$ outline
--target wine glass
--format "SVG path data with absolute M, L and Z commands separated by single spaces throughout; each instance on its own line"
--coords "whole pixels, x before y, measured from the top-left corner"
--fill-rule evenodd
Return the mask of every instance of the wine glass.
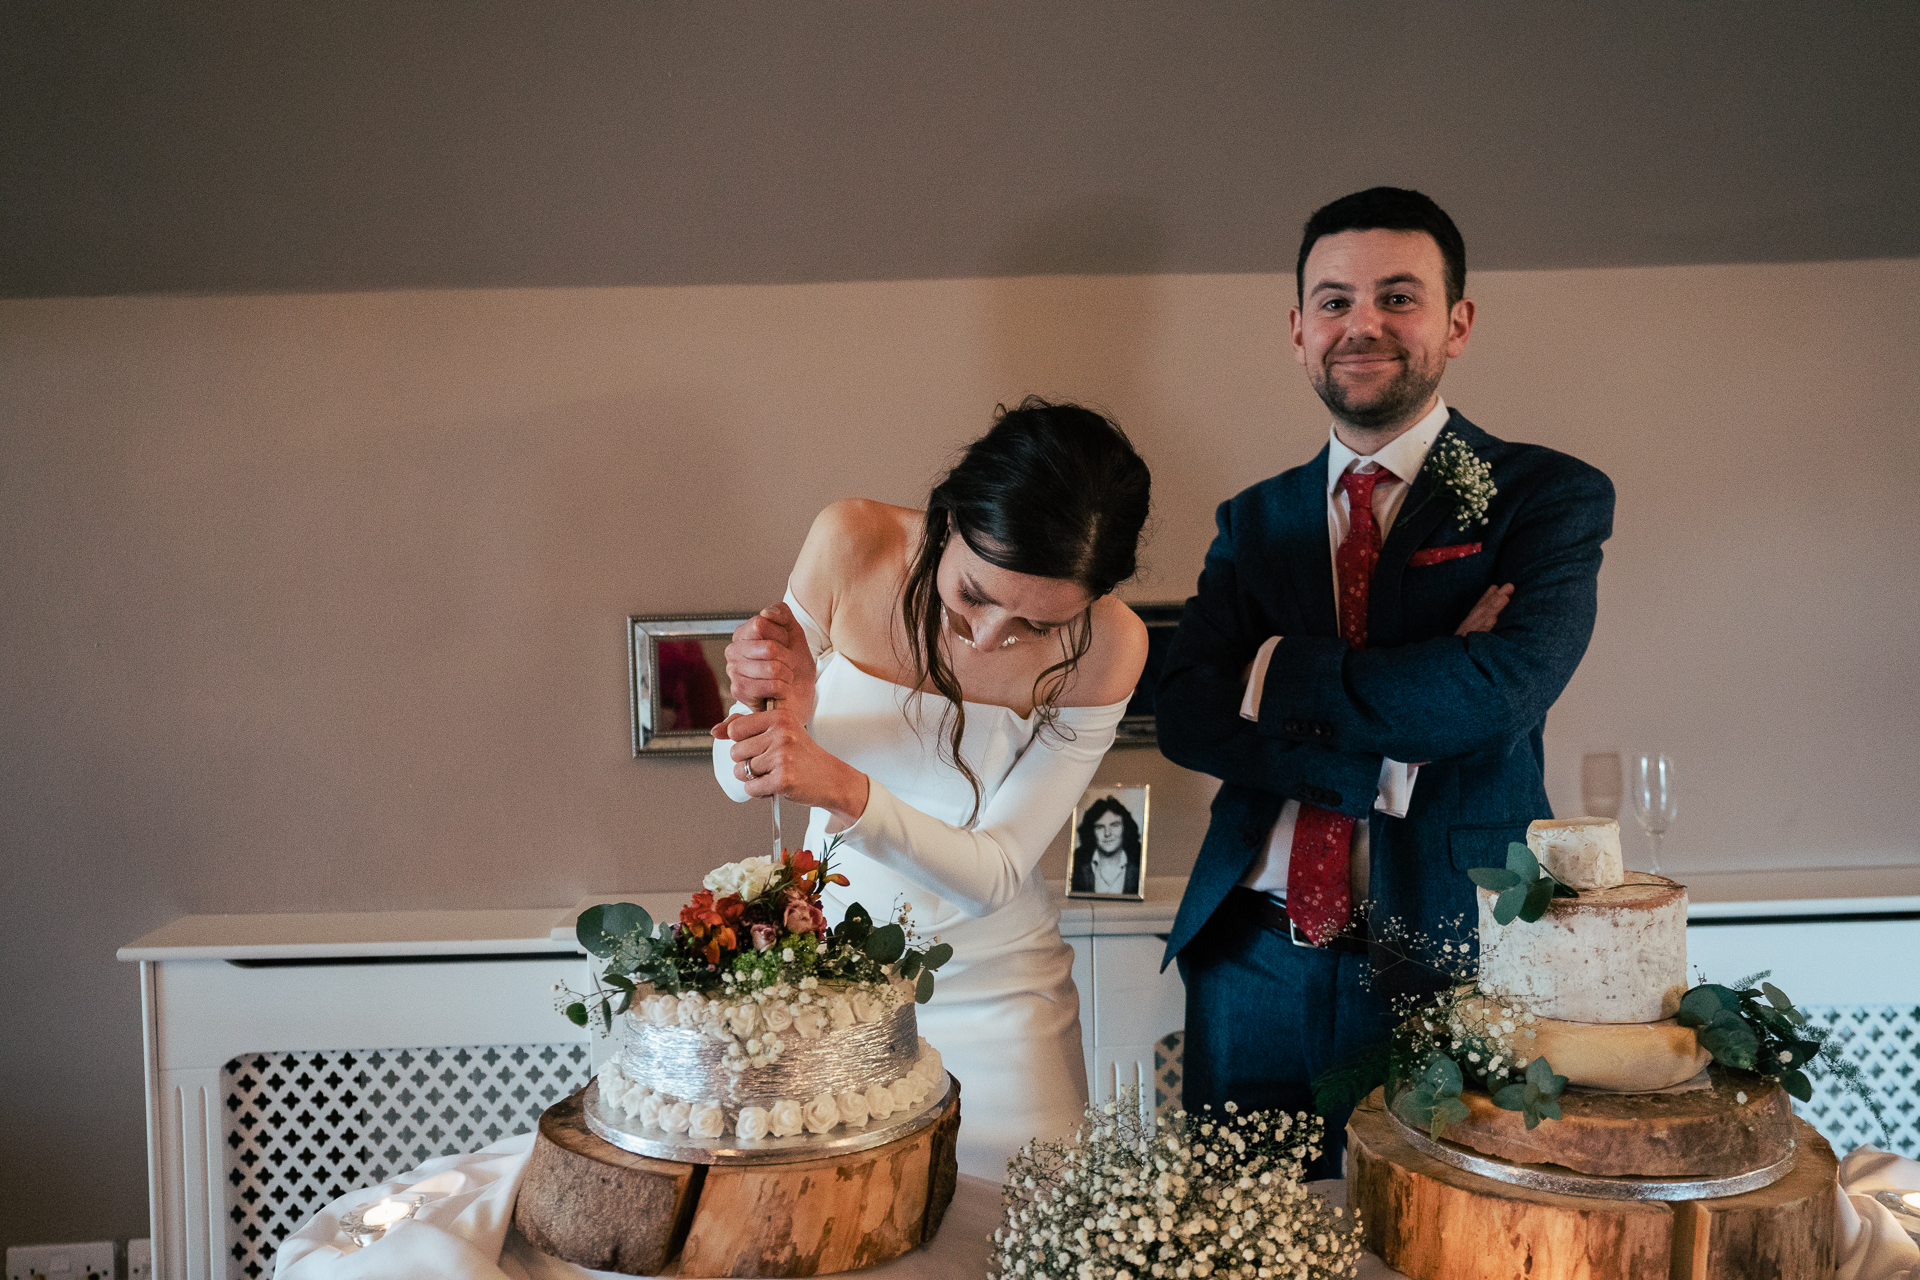
M 1653 844 L 1652 872 L 1661 874 L 1660 851 L 1664 835 L 1677 815 L 1677 799 L 1672 758 L 1664 753 L 1643 753 L 1637 756 L 1634 771 L 1632 798 L 1636 819 Z
M 1583 756 L 1581 767 L 1581 798 L 1584 816 L 1612 819 L 1618 818 L 1623 797 L 1622 763 L 1618 752 L 1590 753 Z

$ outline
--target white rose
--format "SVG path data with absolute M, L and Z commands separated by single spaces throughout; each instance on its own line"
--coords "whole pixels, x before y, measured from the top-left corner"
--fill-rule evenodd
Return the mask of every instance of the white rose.
M 854 1026 L 857 1019 L 847 998 L 843 996 L 834 996 L 828 1005 L 828 1013 L 833 1029 L 842 1030 Z
M 891 1085 L 890 1090 L 898 1108 L 903 1110 L 921 1101 L 925 1095 L 924 1087 L 918 1079 L 909 1076 L 898 1079 Z
M 884 1009 L 871 991 L 859 990 L 851 994 L 849 1002 L 855 1017 L 860 1023 L 872 1023 L 884 1016 Z
M 841 1122 L 850 1127 L 860 1127 L 867 1123 L 869 1116 L 869 1109 L 865 1093 L 854 1089 L 848 1089 L 839 1094 L 836 1100 Z
M 679 997 L 676 1012 L 676 1020 L 679 1025 L 689 1027 L 698 1027 L 701 1023 L 707 1002 L 706 998 L 697 992 L 689 992 Z
M 798 1102 L 788 1099 L 777 1100 L 770 1110 L 769 1123 L 769 1131 L 772 1136 L 779 1137 L 793 1136 L 801 1133 L 804 1127 L 804 1120 L 801 1106 Z
M 660 1127 L 660 1115 L 667 1101 L 663 1095 L 654 1092 L 642 1100 L 637 1115 L 638 1119 L 643 1128 L 651 1128 Z
M 659 1109 L 658 1126 L 669 1134 L 676 1134 L 685 1132 L 689 1126 L 691 1109 L 690 1104 L 686 1102 L 676 1102 Z
M 759 1006 L 749 1003 L 729 1009 L 727 1018 L 728 1026 L 733 1035 L 743 1039 L 750 1038 L 754 1033 L 759 1014 Z
M 777 1034 L 788 1030 L 793 1026 L 794 1020 L 791 1008 L 783 1002 L 774 1002 L 766 1005 L 761 1011 L 760 1020 L 767 1031 Z
M 741 1110 L 736 1121 L 736 1132 L 739 1137 L 746 1140 L 756 1140 L 766 1137 L 769 1129 L 770 1115 L 767 1109 L 759 1107 L 748 1107 Z
M 939 1052 L 922 1038 L 920 1042 L 922 1055 L 920 1060 L 936 1088 L 943 1086 L 945 1077 L 943 1061 Z
M 869 1112 L 872 1118 L 885 1119 L 896 1109 L 895 1101 L 887 1085 L 876 1083 L 867 1090 L 866 1097 Z
M 675 1025 L 678 1020 L 678 998 L 671 994 L 662 994 L 646 1001 L 643 1008 L 645 1018 L 650 1024 L 658 1026 Z
M 631 1083 L 625 1094 L 621 1105 L 624 1112 L 630 1116 L 639 1114 L 645 1102 L 652 1094 L 652 1090 L 636 1083 Z
M 724 1029 L 727 1015 L 726 1006 L 717 1000 L 708 1000 L 699 1011 L 699 1025 L 706 1030 Z
M 691 1136 L 706 1139 L 717 1139 L 726 1133 L 726 1120 L 724 1111 L 718 1102 L 702 1101 L 692 1105 L 689 1112 L 688 1126 Z
M 825 1025 L 825 1016 L 821 1010 L 816 1007 L 809 1006 L 797 1011 L 793 1021 L 793 1027 L 804 1040 L 820 1038 Z
M 817 1134 L 824 1134 L 836 1126 L 840 1120 L 838 1106 L 833 1093 L 823 1092 L 808 1102 L 803 1109 L 803 1123 L 808 1131 Z

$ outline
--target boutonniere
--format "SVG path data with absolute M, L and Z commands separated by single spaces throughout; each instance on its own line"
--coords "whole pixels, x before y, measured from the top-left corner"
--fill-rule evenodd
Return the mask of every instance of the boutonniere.
M 1491 464 L 1477 456 L 1458 435 L 1443 434 L 1429 453 L 1421 472 L 1431 474 L 1434 482 L 1414 510 L 1403 514 L 1399 519 L 1404 520 L 1425 506 L 1439 492 L 1443 491 L 1451 495 L 1458 531 L 1464 531 L 1474 523 L 1486 524 L 1489 500 L 1498 493 L 1493 481 Z

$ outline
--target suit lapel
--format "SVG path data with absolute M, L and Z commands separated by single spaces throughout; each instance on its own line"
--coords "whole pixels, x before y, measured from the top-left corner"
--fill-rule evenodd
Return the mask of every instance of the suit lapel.
M 1329 449 L 1324 447 L 1312 462 L 1285 475 L 1277 504 L 1278 562 L 1284 566 L 1302 634 L 1330 637 L 1339 635 L 1327 522 L 1326 479 Z
M 1440 486 L 1430 467 L 1423 467 L 1402 505 L 1403 516 L 1396 519 L 1382 548 L 1369 589 L 1368 614 L 1369 642 L 1391 646 L 1402 642 L 1404 631 L 1402 584 L 1408 561 L 1454 513 L 1454 496 Z M 1428 454 L 1429 459 L 1449 433 L 1458 436 L 1478 454 L 1488 438 L 1455 410 L 1450 410 L 1449 418 Z

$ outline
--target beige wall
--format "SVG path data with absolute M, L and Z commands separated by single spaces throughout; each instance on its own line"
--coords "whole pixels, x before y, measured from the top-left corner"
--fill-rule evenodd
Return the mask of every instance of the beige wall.
M 1155 468 L 1157 517 L 1135 600 L 1178 598 L 1191 587 L 1218 499 L 1317 450 L 1325 417 L 1282 349 L 1289 277 L 1234 275 L 1008 279 L 865 284 L 0 302 L 0 633 L 7 661 L 0 757 L 5 1163 L 35 1176 L 0 1212 L 0 1241 L 140 1234 L 145 1214 L 136 975 L 111 950 L 181 913 L 565 904 L 596 889 L 672 889 L 758 840 L 762 816 L 722 800 L 701 762 L 629 759 L 622 616 L 755 604 L 774 598 L 812 512 L 847 493 L 914 502 L 954 447 L 984 428 L 994 403 L 1032 391 L 1090 399 L 1118 415 Z M 1659 742 L 1679 755 L 1684 798 L 1668 861 L 1674 870 L 1916 863 L 1920 844 L 1908 799 L 1918 784 L 1915 529 L 1920 261 L 1478 274 L 1479 329 L 1444 391 L 1494 434 L 1561 447 L 1603 467 L 1620 489 L 1594 647 L 1549 724 L 1550 790 L 1563 813 L 1576 808 L 1579 753 Z M 1183 872 L 1203 829 L 1210 784 L 1138 749 L 1113 756 L 1108 776 L 1154 784 L 1153 870 Z

